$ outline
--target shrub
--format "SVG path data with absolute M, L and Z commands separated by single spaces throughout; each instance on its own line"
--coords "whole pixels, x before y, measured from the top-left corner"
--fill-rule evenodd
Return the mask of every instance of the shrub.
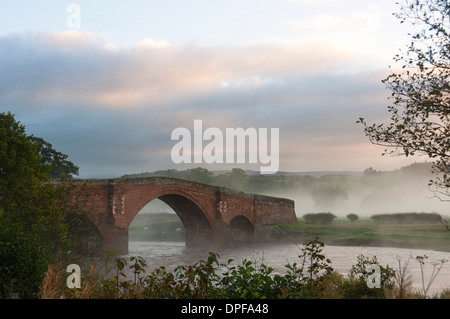
M 220 294 L 222 298 L 241 299 L 278 298 L 282 292 L 280 285 L 283 281 L 282 277 L 278 275 L 272 276 L 273 269 L 262 263 L 259 265 L 245 258 L 239 266 L 233 266 L 229 263 L 233 260 L 229 259 L 227 265 L 221 265 L 226 267 L 226 270 L 219 280 Z
M 10 298 L 14 297 L 25 298 L 33 298 L 37 297 L 38 291 L 47 266 L 47 260 L 46 255 L 41 249 L 39 240 L 36 235 L 29 232 L 26 232 L 14 225 L 2 223 L 0 215 L 0 298 Z
M 349 219 L 352 224 L 354 222 L 359 219 L 358 215 L 357 215 L 353 213 L 350 214 L 349 214 L 346 216 L 348 220 Z
M 349 299 L 361 298 L 382 299 L 386 298 L 385 294 L 386 290 L 392 290 L 396 274 L 395 270 L 389 266 L 381 266 L 378 262 L 376 256 L 374 256 L 370 259 L 362 254 L 357 257 L 357 264 L 353 265 L 349 273 L 349 277 L 342 286 L 342 293 L 344 298 Z M 369 288 L 367 284 L 367 280 L 370 273 L 366 272 L 369 265 L 377 265 L 380 269 L 380 288 Z
M 314 213 L 306 214 L 302 217 L 307 221 L 313 224 L 331 224 L 332 222 L 336 217 L 335 215 L 329 212 L 323 212 L 319 213 Z

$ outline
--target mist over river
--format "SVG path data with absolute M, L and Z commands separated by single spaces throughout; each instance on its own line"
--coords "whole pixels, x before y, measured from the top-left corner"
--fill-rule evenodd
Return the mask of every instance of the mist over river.
M 232 258 L 235 265 L 239 264 L 244 259 L 254 261 L 258 264 L 262 262 L 273 268 L 275 273 L 286 273 L 285 264 L 299 262 L 298 256 L 302 245 L 292 244 L 253 244 L 230 247 L 224 247 L 211 249 L 186 247 L 184 242 L 129 242 L 129 256 L 141 256 L 147 261 L 147 272 L 164 265 L 168 270 L 172 270 L 178 265 L 190 265 L 208 257 L 208 250 L 220 254 L 219 262 L 226 264 L 228 259 Z M 450 288 L 450 252 L 445 252 L 417 249 L 381 247 L 347 246 L 325 246 L 322 253 L 331 260 L 334 270 L 346 276 L 351 267 L 357 263 L 357 256 L 361 254 L 368 257 L 376 256 L 380 265 L 384 266 L 389 265 L 397 271 L 399 267 L 398 258 L 402 264 L 412 255 L 408 268 L 409 272 L 412 276 L 412 287 L 422 290 L 422 276 L 419 262 L 416 260 L 416 256 L 428 256 L 427 262 L 424 266 L 424 276 L 425 286 L 427 285 L 433 269 L 432 262 L 436 262 L 444 258 L 448 260 L 444 265 L 426 295 L 431 296 L 435 293 L 439 292 L 446 288 Z

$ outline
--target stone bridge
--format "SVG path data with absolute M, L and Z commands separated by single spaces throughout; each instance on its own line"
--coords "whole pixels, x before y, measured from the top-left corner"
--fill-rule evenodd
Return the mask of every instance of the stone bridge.
M 146 178 L 128 178 L 106 179 L 76 180 L 72 181 L 76 189 L 83 187 L 86 192 L 86 206 L 90 212 L 89 219 L 94 223 L 102 237 L 104 246 L 114 247 L 119 254 L 126 254 L 128 250 L 128 227 L 141 209 L 148 203 L 157 198 L 164 202 L 174 210 L 184 225 L 186 237 L 186 245 L 192 245 L 205 243 L 226 242 L 240 236 L 247 238 L 254 234 L 256 226 L 269 223 L 297 223 L 294 207 L 294 201 L 288 199 L 238 192 L 225 188 L 166 177 L 148 177 Z

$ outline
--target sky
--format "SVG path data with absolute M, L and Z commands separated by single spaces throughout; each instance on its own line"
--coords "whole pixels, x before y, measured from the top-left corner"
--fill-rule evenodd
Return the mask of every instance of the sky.
M 389 92 L 381 81 L 391 72 L 389 67 L 394 65 L 393 56 L 408 45 L 411 26 L 402 23 L 391 14 L 399 9 L 395 0 L 273 0 L 109 1 L 0 0 L 0 112 L 10 111 L 26 128 L 28 134 L 44 138 L 79 167 L 79 178 L 113 178 L 126 174 L 155 171 L 161 169 L 180 169 L 202 167 L 212 170 L 236 167 L 258 170 L 261 164 L 243 163 L 208 164 L 204 163 L 178 164 L 172 160 L 171 151 L 177 141 L 170 139 L 175 128 L 183 127 L 193 132 L 195 120 L 202 120 L 204 129 L 211 127 L 225 132 L 226 128 L 279 128 L 279 171 L 362 171 L 370 166 L 378 170 L 390 170 L 425 159 L 381 156 L 384 148 L 371 144 L 357 120 L 363 116 L 370 124 L 388 121 Z

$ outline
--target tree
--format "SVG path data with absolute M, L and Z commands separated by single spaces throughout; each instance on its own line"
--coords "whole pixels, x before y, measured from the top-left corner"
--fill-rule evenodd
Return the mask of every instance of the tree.
M 49 166 L 49 174 L 51 178 L 59 178 L 57 179 L 71 178 L 75 175 L 79 175 L 79 168 L 71 162 L 67 160 L 68 155 L 58 152 L 53 149 L 52 145 L 41 138 L 32 136 L 31 139 L 34 144 L 36 144 L 37 148 L 38 155 L 41 159 L 41 163 L 45 165 Z
M 370 167 L 370 168 L 365 169 L 363 173 L 365 177 L 366 176 L 369 176 L 378 174 L 378 172 L 374 169 L 372 168 L 374 167 Z
M 40 138 L 43 147 L 39 148 L 34 137 L 25 134 L 25 127 L 15 120 L 14 115 L 9 112 L 0 114 L 0 297 L 5 297 L 15 293 L 24 298 L 37 297 L 39 286 L 49 263 L 60 257 L 67 257 L 74 244 L 68 240 L 77 229 L 68 219 L 70 213 L 74 213 L 67 208 L 74 205 L 67 200 L 67 186 L 58 186 L 48 183 L 51 165 L 45 163 L 39 153 L 39 149 L 49 151 L 64 159 L 62 166 L 68 165 L 67 156 L 51 149 L 51 145 Z
M 185 175 L 184 178 L 191 181 L 201 183 L 207 184 L 211 184 L 212 183 L 214 178 L 214 174 L 206 169 L 204 168 L 198 167 L 196 168 L 187 170 Z
M 351 213 L 346 215 L 347 219 L 349 219 L 351 223 L 353 223 L 360 218 L 359 217 L 357 214 Z
M 389 124 L 367 124 L 362 117 L 357 122 L 363 124 L 365 133 L 373 144 L 386 146 L 383 155 L 387 154 L 408 156 L 419 155 L 425 155 L 434 160 L 432 171 L 436 174 L 434 179 L 430 183 L 437 195 L 444 194 L 449 197 L 450 177 L 450 85 L 449 81 L 450 71 L 450 26 L 449 22 L 450 4 L 447 0 L 406 0 L 405 4 L 400 8 L 399 12 L 394 14 L 402 23 L 409 21 L 415 27 L 420 26 L 420 30 L 411 34 L 411 42 L 407 47 L 406 53 L 397 54 L 393 60 L 403 65 L 400 71 L 393 71 L 383 82 L 391 92 L 392 105 L 388 106 L 388 111 L 391 115 Z
M 44 273 L 47 269 L 47 254 L 43 253 L 40 249 L 39 241 L 34 234 L 24 231 L 23 228 L 6 220 L 3 214 L 0 214 L 0 298 L 12 297 L 18 295 L 22 298 L 30 298 L 35 297 L 39 289 Z
M 41 164 L 37 151 L 36 145 L 32 143 L 32 138 L 25 133 L 25 127 L 15 120 L 13 114 L 9 113 L 0 113 L 0 206 L 4 212 L 10 214 L 14 211 L 18 213 L 36 205 L 35 198 L 42 186 L 43 182 L 47 181 L 49 168 Z
M 218 175 L 215 179 L 215 184 L 235 190 L 242 191 L 246 188 L 248 181 L 248 176 L 245 171 L 239 168 L 234 168 L 229 172 Z

